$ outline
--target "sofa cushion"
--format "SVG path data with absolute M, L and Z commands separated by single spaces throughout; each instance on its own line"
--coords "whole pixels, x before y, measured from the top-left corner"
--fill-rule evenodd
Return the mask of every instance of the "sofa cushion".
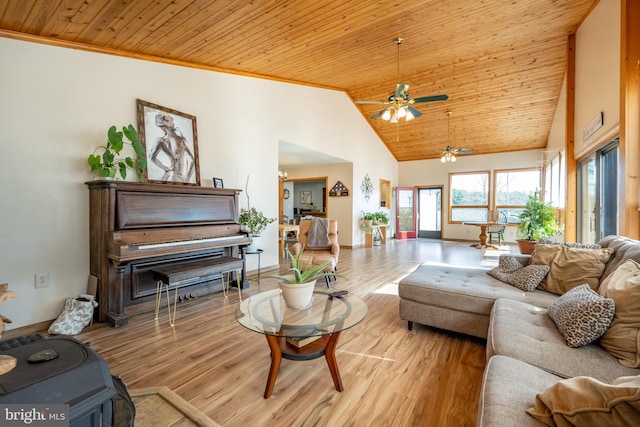
M 579 376 L 592 376 L 602 381 L 609 382 L 621 376 L 640 374 L 640 369 L 634 369 L 623 366 L 609 353 L 594 343 L 577 348 L 569 347 L 545 309 L 510 299 L 498 299 L 492 309 L 487 339 L 487 360 L 495 355 L 505 355 L 531 364 L 564 378 Z
M 600 280 L 603 281 L 614 271 L 627 260 L 632 259 L 640 264 L 640 241 L 620 236 L 611 235 L 602 239 L 598 242 L 602 247 L 614 249 L 614 253 L 613 255 L 607 264 L 604 272 Z
M 596 340 L 606 332 L 613 319 L 615 308 L 615 303 L 613 299 L 603 297 L 591 289 L 588 284 L 584 284 L 571 289 L 552 303 L 548 309 L 548 313 L 567 342 L 570 347 L 580 347 Z
M 635 426 L 640 424 L 640 376 L 629 376 L 619 378 L 608 384 L 599 381 L 589 377 L 576 377 L 557 382 L 542 393 L 536 395 L 535 407 L 527 409 L 527 413 L 547 425 L 576 426 Z
M 523 427 L 544 426 L 540 422 L 527 414 L 526 410 L 535 404 L 535 396 L 563 379 L 534 366 L 511 358 L 497 355 L 491 358 L 485 368 L 478 410 L 477 427 L 514 426 Z
M 486 273 L 505 283 L 510 284 L 524 291 L 533 291 L 545 277 L 549 270 L 549 267 L 545 265 L 534 265 L 532 264 L 524 266 L 513 257 L 500 257 L 499 265 Z
M 555 241 L 551 239 L 541 239 L 536 243 L 539 244 L 556 245 L 560 245 L 571 248 L 595 249 L 600 249 L 602 245 L 590 243 L 566 242 Z
M 614 299 L 616 306 L 616 311 L 610 327 L 600 339 L 600 344 L 613 355 L 618 358 L 623 365 L 631 367 L 640 367 L 640 265 L 633 260 L 629 259 L 615 270 L 608 278 L 604 280 L 599 290 L 600 295 Z
M 598 289 L 600 278 L 610 257 L 615 250 L 609 248 L 597 249 L 570 248 L 562 245 L 551 245 L 537 244 L 530 263 L 550 266 L 550 271 L 539 287 L 544 290 L 560 295 L 576 286 L 586 283 L 594 290 Z

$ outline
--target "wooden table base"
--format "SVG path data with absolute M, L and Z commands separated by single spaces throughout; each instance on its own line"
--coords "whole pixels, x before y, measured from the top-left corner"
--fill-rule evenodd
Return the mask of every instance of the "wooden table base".
M 264 396 L 265 399 L 271 396 L 279 370 L 282 359 L 302 361 L 315 359 L 319 357 L 324 356 L 327 362 L 336 390 L 342 392 L 344 389 L 338 368 L 335 352 L 340 334 L 340 331 L 329 335 L 324 335 L 317 340 L 300 348 L 295 347 L 287 342 L 285 337 L 270 335 L 265 335 L 271 351 L 271 364 Z

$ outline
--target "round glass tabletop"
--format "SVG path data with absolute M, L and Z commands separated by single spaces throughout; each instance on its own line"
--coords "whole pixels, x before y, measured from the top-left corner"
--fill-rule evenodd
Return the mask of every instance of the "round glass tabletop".
M 314 291 L 311 306 L 305 309 L 294 309 L 287 307 L 279 289 L 275 289 L 254 295 L 242 301 L 237 308 L 235 315 L 238 322 L 248 329 L 262 334 L 294 338 L 326 335 L 336 333 L 355 326 L 364 319 L 367 313 L 367 306 L 361 299 L 351 294 L 331 298 L 328 291 Z

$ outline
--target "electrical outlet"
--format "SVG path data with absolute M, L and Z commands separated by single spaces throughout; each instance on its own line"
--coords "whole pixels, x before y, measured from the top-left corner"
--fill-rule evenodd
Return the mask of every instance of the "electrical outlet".
M 34 278 L 35 284 L 35 288 L 40 288 L 47 287 L 49 284 L 49 273 L 47 272 L 45 273 L 35 273 Z

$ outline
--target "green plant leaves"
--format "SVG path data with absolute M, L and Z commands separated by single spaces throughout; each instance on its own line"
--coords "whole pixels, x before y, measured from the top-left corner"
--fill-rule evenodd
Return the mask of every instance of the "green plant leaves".
M 108 130 L 107 135 L 108 139 L 106 145 L 97 147 L 93 154 L 90 155 L 87 160 L 91 170 L 100 176 L 114 178 L 117 172 L 124 179 L 126 179 L 127 169 L 134 171 L 139 181 L 143 181 L 142 171 L 147 168 L 147 161 L 145 155 L 143 144 L 138 140 L 138 134 L 133 124 L 123 127 L 121 132 L 117 130 L 116 126 L 111 126 Z M 126 143 L 123 138 L 123 134 L 129 140 L 137 158 L 127 157 L 123 159 L 116 158 L 116 155 L 120 154 Z M 101 156 L 95 153 L 100 149 L 104 150 Z

